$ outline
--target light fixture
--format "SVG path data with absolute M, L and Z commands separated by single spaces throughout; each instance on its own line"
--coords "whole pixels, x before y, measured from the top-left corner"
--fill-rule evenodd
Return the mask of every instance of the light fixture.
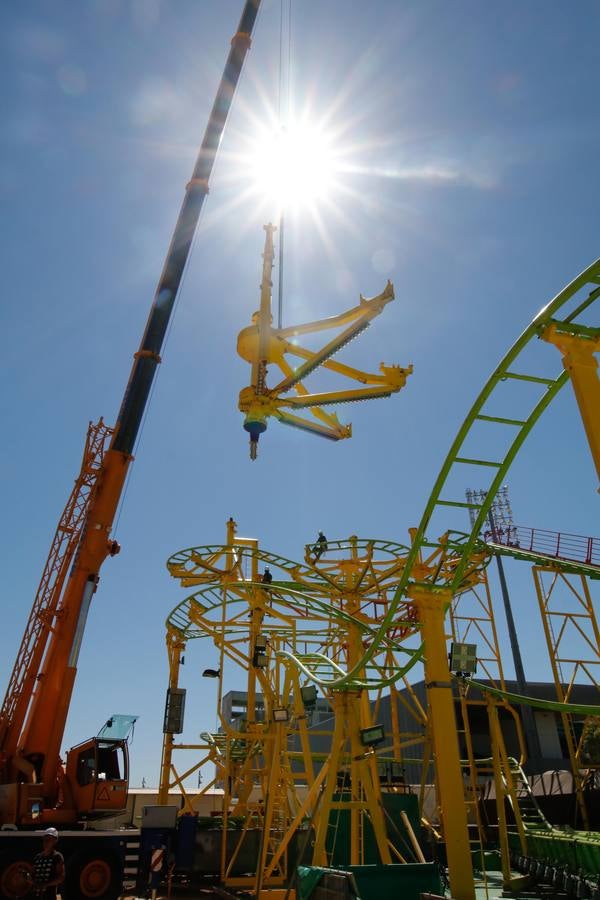
M 186 695 L 186 690 L 182 688 L 168 688 L 166 698 L 163 728 L 163 734 L 182 734 L 184 725 L 184 715 Z
M 302 702 L 305 707 L 313 707 L 316 705 L 317 695 L 317 689 L 315 685 L 307 685 L 302 687 L 300 691 Z
M 385 734 L 383 725 L 377 724 L 360 730 L 360 738 L 362 746 L 371 747 L 381 743 L 385 740 Z
M 254 642 L 253 657 L 253 666 L 256 668 L 266 668 L 268 663 L 267 653 L 266 655 L 267 647 L 267 640 L 266 636 L 262 634 L 258 634 L 255 638 Z
M 273 721 L 278 722 L 285 722 L 289 721 L 289 713 L 288 708 L 283 707 L 279 708 L 273 708 Z
M 392 783 L 405 783 L 405 769 L 401 762 L 392 761 L 390 764 L 390 778 Z
M 477 669 L 477 645 L 457 642 L 452 642 L 449 657 L 449 667 L 451 672 L 457 675 L 469 676 L 475 673 Z

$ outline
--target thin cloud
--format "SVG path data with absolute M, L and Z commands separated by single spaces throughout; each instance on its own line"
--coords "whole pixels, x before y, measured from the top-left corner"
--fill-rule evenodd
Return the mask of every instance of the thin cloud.
M 365 166 L 353 165 L 344 167 L 344 171 L 353 174 L 360 174 L 378 178 L 404 181 L 425 183 L 431 185 L 456 185 L 487 190 L 496 188 L 499 180 L 491 174 L 450 164 L 440 163 L 429 163 L 418 165 L 392 166 Z

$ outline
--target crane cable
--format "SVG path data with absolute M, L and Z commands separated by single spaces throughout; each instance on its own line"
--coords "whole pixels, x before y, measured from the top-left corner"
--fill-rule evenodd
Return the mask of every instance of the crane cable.
M 164 337 L 162 353 L 164 357 L 170 339 L 180 302 L 181 295 L 183 294 L 187 279 L 190 261 L 197 243 L 200 226 L 205 218 L 204 207 L 200 214 L 187 259 L 183 271 L 179 289 L 176 295 L 170 320 Z M 137 455 L 142 441 L 147 420 L 157 387 L 162 367 L 159 366 L 152 384 L 133 451 L 133 458 Z M 124 505 L 132 477 L 132 466 L 127 473 L 123 491 L 117 507 L 112 534 L 113 539 L 116 539 Z
M 176 318 L 181 296 L 183 294 L 189 269 L 190 261 L 193 256 L 198 240 L 198 235 L 205 216 L 204 206 L 198 219 L 183 272 L 179 288 L 175 298 L 172 312 L 163 343 L 162 354 L 164 358 Z M 132 454 L 134 458 L 138 453 L 142 440 L 146 423 L 157 387 L 161 370 L 159 366 L 152 384 Z M 126 477 L 124 487 L 115 512 L 114 521 L 111 531 L 113 539 L 117 534 L 125 501 L 132 477 L 132 467 L 129 467 Z M 260 20 L 263 6 L 259 6 L 256 23 Z
M 282 329 L 284 258 L 284 228 L 285 224 L 283 204 L 282 203 L 279 219 L 278 285 L 278 328 Z M 279 131 L 284 131 L 282 108 L 283 83 L 284 27 L 284 0 L 281 0 L 280 5 L 279 71 L 278 104 Z M 289 126 L 291 98 L 291 46 L 292 24 L 292 0 L 288 0 L 287 23 L 287 51 L 286 72 L 287 78 L 286 121 Z

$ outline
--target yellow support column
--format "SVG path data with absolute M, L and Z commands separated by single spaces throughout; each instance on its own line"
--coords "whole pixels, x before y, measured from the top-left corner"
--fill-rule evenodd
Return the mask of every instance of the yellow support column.
M 498 718 L 496 701 L 490 696 L 486 695 L 486 701 L 489 725 L 495 787 L 498 824 L 498 832 L 504 889 L 510 889 L 511 881 L 510 854 L 507 829 L 505 803 L 505 788 L 502 776 L 502 767 L 499 749 L 499 742 L 502 738 Z M 526 848 L 522 848 L 522 852 L 526 854 Z
M 451 894 L 455 900 L 475 900 L 475 890 L 468 832 L 467 813 L 459 748 L 451 678 L 449 670 L 444 625 L 445 613 L 452 599 L 450 590 L 445 589 L 437 590 L 414 587 L 409 593 L 417 608 L 425 647 L 424 665 L 429 717 L 432 727 L 438 801 L 441 812 L 448 864 Z
M 564 368 L 569 374 L 597 472 L 600 479 L 600 417 L 597 413 L 600 409 L 600 380 L 598 376 L 598 364 L 594 354 L 600 351 L 600 337 L 587 334 L 566 333 L 558 329 L 556 324 L 551 324 L 541 336 L 544 340 L 554 345 L 561 351 Z M 570 326 L 574 330 L 576 326 Z
M 165 732 L 163 738 L 163 746 L 158 801 L 158 805 L 164 805 L 168 803 L 172 763 L 173 742 L 173 733 Z M 185 642 L 173 632 L 167 631 L 167 645 L 169 664 L 169 690 L 178 688 L 180 667 L 182 654 L 185 649 Z

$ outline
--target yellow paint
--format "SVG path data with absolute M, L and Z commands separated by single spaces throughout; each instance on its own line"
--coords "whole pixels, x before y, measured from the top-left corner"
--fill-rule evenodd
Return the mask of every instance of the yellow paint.
M 424 661 L 426 686 L 435 760 L 436 782 L 449 870 L 451 894 L 455 900 L 474 900 L 475 892 L 468 834 L 467 813 L 458 743 L 453 693 L 448 663 L 444 623 L 445 613 L 452 599 L 449 589 L 443 589 L 436 591 L 421 587 L 412 587 L 408 594 L 416 604 L 426 649 Z
M 561 351 L 564 368 L 569 374 L 598 476 L 600 477 L 600 396 L 600 380 L 598 374 L 598 364 L 594 354 L 600 352 L 600 336 L 593 338 L 565 332 L 554 323 L 547 327 L 541 336 L 546 341 L 553 344 Z
M 382 293 L 370 299 L 361 296 L 359 305 L 333 317 L 284 328 L 274 328 L 272 324 L 272 272 L 274 256 L 273 235 L 276 228 L 271 224 L 264 226 L 266 233 L 259 310 L 252 316 L 252 325 L 240 331 L 237 348 L 239 355 L 251 364 L 251 383 L 240 392 L 239 408 L 245 415 L 244 426 L 251 436 L 251 457 L 255 458 L 258 435 L 266 429 L 267 419 L 273 415 L 281 422 L 335 440 L 351 437 L 351 426 L 340 423 L 337 415 L 325 412 L 322 407 L 333 404 L 386 397 L 402 388 L 414 368 L 380 364 L 380 374 L 371 374 L 334 361 L 330 358 L 369 325 L 394 297 L 393 285 L 389 281 Z M 366 386 L 349 390 L 310 393 L 302 382 L 318 366 Z M 297 343 L 298 336 L 339 328 L 343 330 L 317 351 L 308 350 Z M 274 387 L 267 387 L 267 370 L 270 365 L 278 366 L 284 377 Z M 288 355 L 301 359 L 300 365 L 295 370 L 288 361 Z M 308 409 L 312 418 L 301 417 L 294 412 L 298 409 Z M 288 395 L 293 388 L 295 395 Z

